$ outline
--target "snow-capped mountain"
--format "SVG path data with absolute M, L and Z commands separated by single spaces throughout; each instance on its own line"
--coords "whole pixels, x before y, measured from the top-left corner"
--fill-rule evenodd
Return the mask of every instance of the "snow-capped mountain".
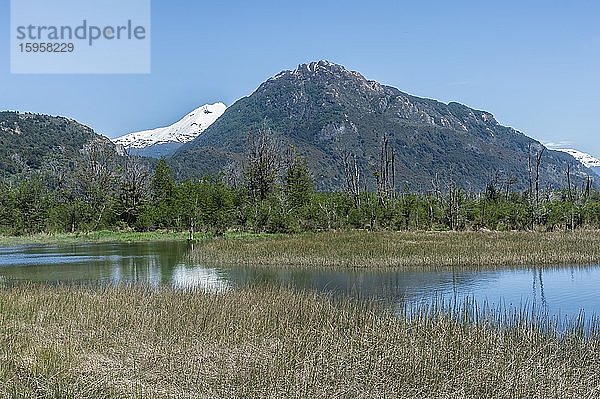
M 600 159 L 597 158 L 589 154 L 580 151 L 575 149 L 557 149 L 555 150 L 567 153 L 571 155 L 581 163 L 588 168 L 592 169 L 596 174 L 600 175 Z
M 200 107 L 191 112 L 177 122 L 169 126 L 148 130 L 141 131 L 132 133 L 113 139 L 114 144 L 123 146 L 131 154 L 158 157 L 168 155 L 185 143 L 191 141 L 197 137 L 223 114 L 227 106 L 222 103 L 216 103 L 214 104 L 207 104 Z

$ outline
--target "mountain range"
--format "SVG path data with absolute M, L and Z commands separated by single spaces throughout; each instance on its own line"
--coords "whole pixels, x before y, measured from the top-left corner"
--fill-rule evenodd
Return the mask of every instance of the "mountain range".
M 572 181 L 582 185 L 591 171 L 564 152 L 548 150 L 539 142 L 512 128 L 500 125 L 490 112 L 476 110 L 455 102 L 446 104 L 435 100 L 416 97 L 389 86 L 367 79 L 359 73 L 327 61 L 299 65 L 296 69 L 283 71 L 264 82 L 250 95 L 239 100 L 225 110 L 224 114 L 195 139 L 185 144 L 174 153 L 171 160 L 180 177 L 194 177 L 242 168 L 250 134 L 255 135 L 266 128 L 278 141 L 281 149 L 292 148 L 306 158 L 319 189 L 342 189 L 346 185 L 345 170 L 342 160 L 345 154 L 355 160 L 365 186 L 372 189 L 375 184 L 374 174 L 378 169 L 382 141 L 385 136 L 395 152 L 396 187 L 419 191 L 430 191 L 434 186 L 441 187 L 453 181 L 464 187 L 477 190 L 485 189 L 494 178 L 510 182 L 512 188 L 525 189 L 528 185 L 530 160 L 543 151 L 540 163 L 540 180 L 543 186 L 565 187 L 568 164 L 572 164 Z
M 183 144 L 193 140 L 222 115 L 226 108 L 225 104 L 221 103 L 207 104 L 200 107 L 189 113 L 180 120 L 170 126 L 130 133 L 112 140 L 118 145 L 122 146 L 129 154 L 159 158 L 171 155 Z
M 447 104 L 434 100 L 412 96 L 397 89 L 365 78 L 359 73 L 328 61 L 318 61 L 281 72 L 260 85 L 254 93 L 237 101 L 228 108 L 221 103 L 203 105 L 171 126 L 134 133 L 115 139 L 116 145 L 90 128 L 68 118 L 17 112 L 0 112 L 0 175 L 13 175 L 41 169 L 73 169 L 92 146 L 99 146 L 113 154 L 124 148 L 129 153 L 156 157 L 167 156 L 179 178 L 198 177 L 208 174 L 240 172 L 245 161 L 250 136 L 266 131 L 273 137 L 280 155 L 293 151 L 306 158 L 317 187 L 322 190 L 343 189 L 346 185 L 344 157 L 355 162 L 365 188 L 374 188 L 383 141 L 387 140 L 395 155 L 396 188 L 423 192 L 443 188 L 453 182 L 471 190 L 484 190 L 492 181 L 515 189 L 527 189 L 529 164 L 540 154 L 540 179 L 542 187 L 565 187 L 565 173 L 571 164 L 571 179 L 576 185 L 584 184 L 589 174 L 600 171 L 600 160 L 575 150 L 553 151 L 514 129 L 500 125 L 490 113 L 452 102 Z

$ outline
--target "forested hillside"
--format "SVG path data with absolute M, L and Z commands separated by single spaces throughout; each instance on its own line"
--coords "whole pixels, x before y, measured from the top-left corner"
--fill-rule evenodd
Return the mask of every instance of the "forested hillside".
M 80 159 L 88 146 L 106 147 L 107 151 L 116 151 L 108 139 L 95 133 L 92 129 L 68 118 L 27 113 L 7 112 L 0 112 L 0 175 L 12 175 L 45 169 L 73 168 L 73 163 Z

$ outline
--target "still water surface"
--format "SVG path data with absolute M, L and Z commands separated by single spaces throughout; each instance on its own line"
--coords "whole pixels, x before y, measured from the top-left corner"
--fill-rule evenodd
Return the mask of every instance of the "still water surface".
M 535 307 L 561 319 L 576 317 L 580 312 L 600 315 L 600 266 L 578 267 L 512 269 L 483 271 L 456 270 L 411 272 L 393 271 L 377 272 L 349 270 L 283 270 L 241 267 L 218 267 L 191 263 L 185 259 L 188 248 L 186 243 L 128 243 L 57 246 L 53 245 L 30 245 L 0 248 L 0 284 L 11 282 L 119 284 L 140 284 L 152 286 L 168 286 L 216 291 L 266 282 L 342 295 L 400 303 L 404 300 L 411 302 L 429 302 L 438 298 L 461 300 L 472 298 L 479 302 L 486 301 L 490 306 L 508 308 Z

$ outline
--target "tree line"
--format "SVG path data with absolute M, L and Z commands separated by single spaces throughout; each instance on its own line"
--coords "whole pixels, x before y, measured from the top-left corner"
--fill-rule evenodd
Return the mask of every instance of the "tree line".
M 248 150 L 243 164 L 233 173 L 177 182 L 167 161 L 161 159 L 154 168 L 134 157 L 118 158 L 103 148 L 89 148 L 84 159 L 67 170 L 63 168 L 49 169 L 18 177 L 0 178 L 0 234 L 21 235 L 38 233 L 83 232 L 106 229 L 165 230 L 204 232 L 220 235 L 229 230 L 282 233 L 339 229 L 441 230 L 489 229 L 494 230 L 565 230 L 585 228 L 600 229 L 600 193 L 591 189 L 591 184 L 579 189 L 569 186 L 562 190 L 543 190 L 538 185 L 537 178 L 532 178 L 530 189 L 522 192 L 510 190 L 510 183 L 500 184 L 498 177 L 492 179 L 486 190 L 479 192 L 467 192 L 455 181 L 434 184 L 428 193 L 414 193 L 395 189 L 394 153 L 384 136 L 382 140 L 381 158 L 373 173 L 376 184 L 373 191 L 365 190 L 355 156 L 344 152 L 340 157 L 345 169 L 346 189 L 338 192 L 316 192 L 306 159 L 296 155 L 292 148 L 282 149 L 266 130 L 248 136 Z M 531 169 L 535 171 L 535 160 Z

